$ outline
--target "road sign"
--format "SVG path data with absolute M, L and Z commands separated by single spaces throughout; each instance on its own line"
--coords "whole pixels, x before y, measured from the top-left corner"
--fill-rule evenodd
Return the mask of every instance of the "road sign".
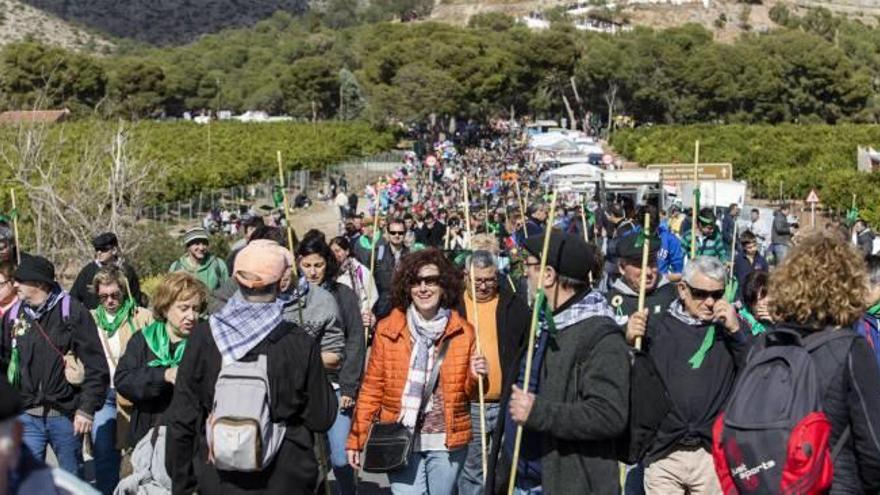
M 819 198 L 814 188 L 809 194 L 806 200 L 806 202 L 810 204 L 811 214 L 811 227 L 815 228 L 815 211 L 816 205 L 819 201 Z
M 678 164 L 651 164 L 646 167 L 649 169 L 659 169 L 664 181 L 676 182 L 687 181 L 692 181 L 694 177 L 694 165 L 677 163 Z M 697 175 L 699 180 L 733 180 L 732 163 L 704 163 L 697 165 Z
M 813 204 L 821 202 L 814 188 L 809 194 L 806 200 L 807 203 L 811 203 Z
M 604 156 L 603 154 L 602 160 L 603 164 L 607 165 L 611 165 L 613 162 L 613 156 L 609 154 L 605 154 Z

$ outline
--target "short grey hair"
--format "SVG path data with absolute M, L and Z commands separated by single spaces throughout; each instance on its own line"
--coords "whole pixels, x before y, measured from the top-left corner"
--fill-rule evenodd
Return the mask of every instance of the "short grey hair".
M 466 266 L 469 271 L 474 267 L 478 269 L 494 268 L 497 269 L 498 265 L 496 256 L 491 252 L 484 250 L 476 250 L 466 259 Z
M 706 256 L 702 255 L 696 257 L 687 263 L 683 271 L 682 278 L 689 286 L 697 274 L 701 274 L 711 279 L 719 282 L 725 285 L 727 276 L 727 269 L 723 262 L 717 258 L 712 256 Z

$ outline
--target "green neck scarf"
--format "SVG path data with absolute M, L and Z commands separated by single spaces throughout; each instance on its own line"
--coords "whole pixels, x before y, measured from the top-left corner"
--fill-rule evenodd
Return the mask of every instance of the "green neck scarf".
M 880 317 L 880 302 L 877 303 L 869 308 L 868 308 L 867 312 L 868 314 L 876 317 Z
M 715 340 L 715 324 L 709 326 L 702 342 L 700 346 L 693 356 L 689 359 L 689 363 L 693 369 L 699 369 L 705 359 L 706 355 L 713 345 Z M 732 304 L 735 299 L 738 285 L 736 279 L 732 278 L 725 286 L 725 292 L 724 299 L 728 302 Z
M 166 329 L 166 324 L 163 322 L 156 322 L 144 328 L 142 333 L 149 348 L 157 358 L 147 363 L 148 367 L 177 367 L 182 360 L 187 341 L 185 338 L 178 344 L 172 357 L 170 350 L 170 341 Z
M 133 314 L 135 307 L 135 303 L 132 298 L 128 298 L 115 314 L 111 321 L 104 307 L 100 304 L 96 310 L 96 318 L 98 326 L 106 333 L 108 337 L 112 337 L 116 332 Z

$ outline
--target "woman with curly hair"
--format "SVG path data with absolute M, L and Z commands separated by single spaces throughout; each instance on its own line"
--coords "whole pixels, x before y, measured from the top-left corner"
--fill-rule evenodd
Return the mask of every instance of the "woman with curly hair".
M 880 489 L 880 417 L 876 413 L 880 408 L 880 369 L 865 339 L 859 336 L 848 339 L 835 339 L 811 351 L 823 395 L 822 408 L 832 425 L 830 444 L 835 447 L 843 436 L 842 449 L 834 461 L 834 477 L 830 494 L 878 493 Z M 771 274 L 769 283 L 770 313 L 778 328 L 793 330 L 806 339 L 818 332 L 853 332 L 852 326 L 864 311 L 868 283 L 865 261 L 856 249 L 840 238 L 826 233 L 817 233 L 803 238 L 788 254 L 778 269 Z
M 413 431 L 414 445 L 407 465 L 389 474 L 392 494 L 416 494 L 449 495 L 453 493 L 466 455 L 466 448 L 471 438 L 470 398 L 479 378 L 487 375 L 486 359 L 476 355 L 474 331 L 464 318 L 451 308 L 458 308 L 463 290 L 461 271 L 455 269 L 439 250 L 433 248 L 406 255 L 394 276 L 392 286 L 393 312 L 378 324 L 366 373 L 364 377 L 347 446 L 349 462 L 357 469 L 361 465 L 360 452 L 364 448 L 372 421 L 399 422 Z M 419 417 L 422 396 L 439 353 L 444 346 L 447 350 L 441 365 L 436 388 L 429 396 L 423 417 Z

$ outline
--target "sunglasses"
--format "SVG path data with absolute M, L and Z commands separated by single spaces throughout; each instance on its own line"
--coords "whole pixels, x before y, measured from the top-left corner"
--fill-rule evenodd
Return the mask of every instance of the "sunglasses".
M 691 286 L 686 284 L 687 287 L 691 295 L 694 299 L 701 300 L 705 300 L 711 298 L 716 301 L 721 300 L 724 296 L 726 290 L 722 289 L 712 291 L 695 288 Z
M 414 279 L 411 286 L 414 287 L 420 287 L 423 283 L 428 287 L 435 287 L 439 286 L 440 279 L 440 275 L 430 275 L 432 276 L 417 277 Z
M 122 292 L 113 292 L 115 293 L 105 294 L 99 294 L 98 297 L 99 301 L 105 301 L 111 299 L 117 300 L 121 300 L 122 296 Z
M 400 235 L 400 236 L 405 235 L 405 231 L 390 231 L 390 230 L 388 231 L 389 235 L 397 236 Z

